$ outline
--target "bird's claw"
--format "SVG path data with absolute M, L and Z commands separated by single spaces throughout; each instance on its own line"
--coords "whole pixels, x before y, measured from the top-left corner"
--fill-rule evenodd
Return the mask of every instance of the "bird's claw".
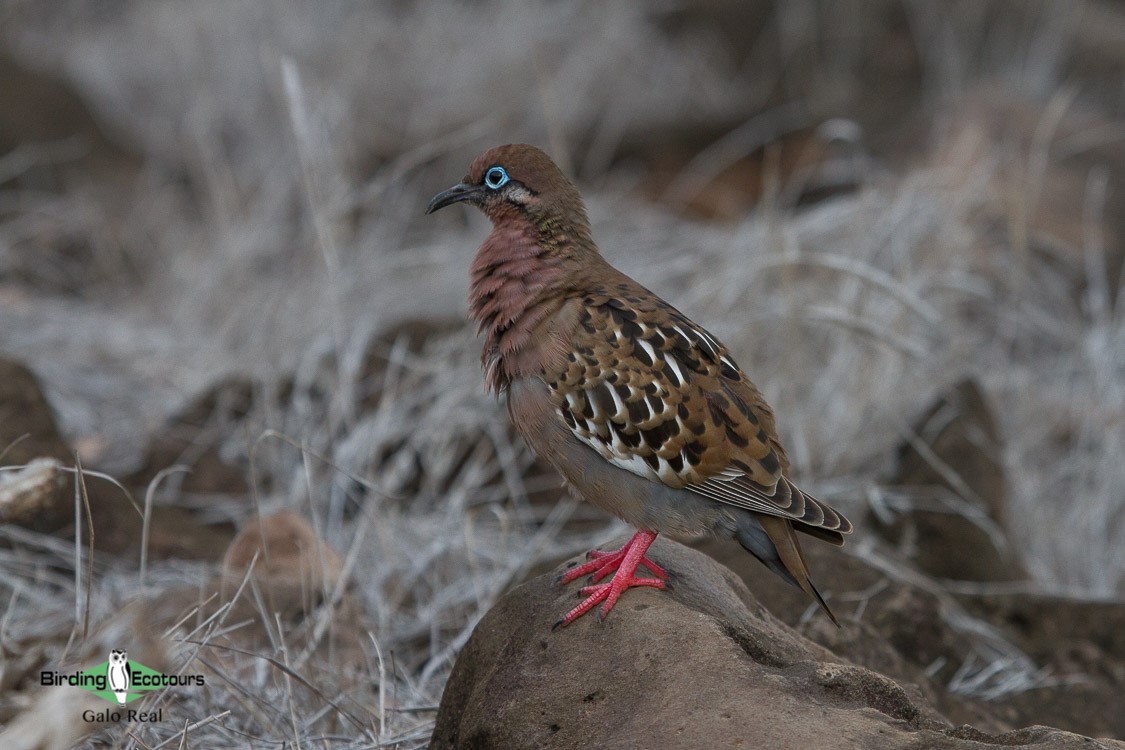
M 598 610 L 598 620 L 603 621 L 616 604 L 621 595 L 626 589 L 634 587 L 648 587 L 660 589 L 667 589 L 666 581 L 654 578 L 638 578 L 632 575 L 625 575 L 617 574 L 608 582 L 586 586 L 578 592 L 580 597 L 585 597 L 583 601 L 567 613 L 555 627 L 568 625 L 598 605 L 602 605 Z
M 587 554 L 589 560 L 583 564 L 572 566 L 557 579 L 562 583 L 567 584 L 583 576 L 589 575 L 588 583 L 577 592 L 584 600 L 553 625 L 553 629 L 567 625 L 600 604 L 598 620 L 604 620 L 624 591 L 632 587 L 668 588 L 669 573 L 647 557 L 645 553 L 656 537 L 656 532 L 638 531 L 622 548 L 612 551 L 593 550 Z M 641 565 L 651 571 L 654 577 L 637 577 L 636 572 Z M 608 581 L 598 582 L 612 574 Z

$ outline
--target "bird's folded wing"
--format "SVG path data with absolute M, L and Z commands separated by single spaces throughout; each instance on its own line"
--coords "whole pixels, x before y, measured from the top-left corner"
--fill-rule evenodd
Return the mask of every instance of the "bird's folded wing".
M 610 462 L 643 477 L 748 510 L 789 519 L 837 533 L 851 532 L 851 522 L 829 507 L 801 492 L 784 475 L 789 463 L 776 437 L 773 414 L 760 394 L 716 338 L 642 288 L 623 285 L 620 289 L 583 299 L 571 352 L 562 371 L 547 378 L 557 413 L 574 435 Z

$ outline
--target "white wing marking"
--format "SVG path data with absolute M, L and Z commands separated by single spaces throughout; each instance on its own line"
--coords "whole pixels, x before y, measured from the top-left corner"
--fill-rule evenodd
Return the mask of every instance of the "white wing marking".
M 683 386 L 686 381 L 674 356 L 669 353 L 665 353 L 664 359 L 673 372 L 678 381 L 678 386 Z
M 637 339 L 637 343 L 646 353 L 652 363 L 656 363 L 657 359 L 654 348 L 646 340 L 642 339 Z

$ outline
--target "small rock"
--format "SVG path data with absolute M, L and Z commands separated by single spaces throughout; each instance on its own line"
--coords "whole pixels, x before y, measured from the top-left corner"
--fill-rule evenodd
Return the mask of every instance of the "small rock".
M 39 528 L 44 519 L 55 519 L 67 504 L 66 476 L 59 461 L 49 458 L 37 458 L 20 470 L 0 473 L 0 524 L 11 523 L 30 528 Z
M 54 414 L 34 374 L 26 367 L 17 361 L 0 358 L 0 466 L 23 466 L 39 459 L 53 460 L 56 464 L 71 465 L 74 461 L 70 449 L 58 430 Z M 17 503 L 23 510 L 11 505 L 0 509 L 0 522 L 16 523 L 40 531 L 55 531 L 73 519 L 72 501 L 65 492 L 42 492 L 48 484 L 40 484 L 34 498 L 34 512 L 29 511 L 31 496 L 25 495 Z M 23 475 L 21 482 L 31 481 L 32 477 L 43 478 L 46 464 L 42 462 L 35 471 Z M 16 499 L 9 495 L 9 502 Z
M 343 570 L 342 560 L 333 547 L 318 537 L 307 520 L 295 512 L 283 511 L 272 515 L 252 517 L 231 543 L 223 559 L 222 589 L 224 600 L 232 596 L 242 583 L 248 570 L 252 570 L 252 580 L 261 590 L 270 609 L 288 617 L 312 611 L 323 599 L 325 594 L 331 595 L 338 583 Z
M 58 429 L 54 413 L 43 392 L 36 376 L 23 364 L 14 360 L 0 358 L 0 461 L 0 465 L 21 465 L 40 457 L 53 458 L 66 463 L 72 462 L 71 451 Z

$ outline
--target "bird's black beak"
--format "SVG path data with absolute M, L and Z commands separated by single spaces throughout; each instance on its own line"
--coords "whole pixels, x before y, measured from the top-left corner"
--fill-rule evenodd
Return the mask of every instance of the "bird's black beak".
M 481 186 L 464 183 L 460 183 L 435 195 L 429 203 L 426 209 L 426 215 L 457 202 L 469 201 L 474 202 L 482 190 Z

